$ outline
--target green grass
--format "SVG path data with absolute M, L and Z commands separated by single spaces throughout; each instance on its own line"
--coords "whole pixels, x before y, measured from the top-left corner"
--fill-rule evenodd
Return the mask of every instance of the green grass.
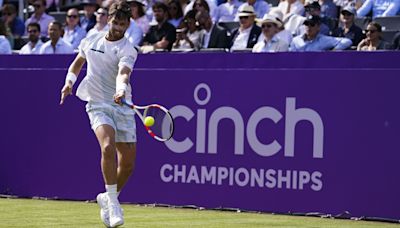
M 158 227 L 180 227 L 184 228 L 189 227 L 224 228 L 222 227 L 235 228 L 257 227 L 300 228 L 364 228 L 399 227 L 399 225 L 387 223 L 331 219 L 323 218 L 274 215 L 266 214 L 226 212 L 202 210 L 184 209 L 176 209 L 123 204 L 125 219 L 125 228 L 134 227 L 143 227 L 147 228 Z M 99 218 L 99 207 L 94 203 L 63 201 L 20 199 L 10 199 L 0 198 L 0 227 L 38 227 L 42 228 L 47 227 L 80 227 L 84 228 L 89 227 L 104 227 Z

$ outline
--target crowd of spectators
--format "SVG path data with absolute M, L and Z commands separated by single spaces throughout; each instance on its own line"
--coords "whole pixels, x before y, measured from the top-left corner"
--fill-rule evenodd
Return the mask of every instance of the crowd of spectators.
M 131 7 L 132 15 L 130 26 L 124 36 L 143 53 L 162 51 L 241 51 L 264 52 L 348 50 L 367 51 L 400 49 L 400 0 L 235 0 L 126 0 Z M 108 30 L 107 18 L 108 8 L 115 0 L 28 0 L 23 10 L 18 9 L 18 0 L 2 0 L 0 4 L 0 54 L 66 54 L 76 52 L 82 40 L 86 37 Z M 392 36 L 385 39 L 383 35 L 389 32 L 385 24 L 379 23 L 379 19 L 387 17 L 397 21 L 398 26 L 394 28 L 390 27 Z

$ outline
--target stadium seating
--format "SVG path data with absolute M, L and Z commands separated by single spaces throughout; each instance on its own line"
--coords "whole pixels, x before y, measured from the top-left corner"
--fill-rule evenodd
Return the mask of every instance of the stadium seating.
M 234 29 L 239 28 L 240 25 L 239 22 L 219 22 L 218 25 L 225 28 L 226 29 L 230 32 L 232 32 Z
M 67 12 L 59 11 L 61 12 L 49 12 L 49 15 L 54 17 L 56 21 L 58 21 L 62 23 L 63 24 L 65 23 L 66 17 Z
M 381 35 L 383 40 L 390 42 L 391 44 L 395 35 L 398 31 L 382 31 Z
M 360 27 L 360 28 L 364 30 L 364 28 L 365 30 L 369 22 L 371 22 L 371 18 L 369 17 L 359 17 L 354 19 L 356 20 L 354 21 L 356 25 Z
M 394 16 L 392 17 L 378 17 L 374 19 L 374 20 L 382 26 L 382 30 L 385 31 L 400 31 L 400 16 Z

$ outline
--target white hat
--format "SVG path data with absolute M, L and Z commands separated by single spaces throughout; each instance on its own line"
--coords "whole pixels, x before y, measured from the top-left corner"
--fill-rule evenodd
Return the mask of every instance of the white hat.
M 239 11 L 238 16 L 238 17 L 249 16 L 256 16 L 253 6 L 247 5 L 246 5 Z
M 273 9 L 272 7 L 268 14 L 274 17 L 278 20 L 282 22 L 283 20 L 283 16 L 284 16 L 282 11 L 278 8 L 277 7 L 273 7 Z
M 277 19 L 278 18 L 271 15 L 267 14 L 266 13 L 262 19 L 259 19 L 255 20 L 257 21 L 257 25 L 262 26 L 262 24 L 266 23 L 268 22 L 273 23 L 277 25 L 277 27 L 281 27 L 282 26 L 282 22 Z

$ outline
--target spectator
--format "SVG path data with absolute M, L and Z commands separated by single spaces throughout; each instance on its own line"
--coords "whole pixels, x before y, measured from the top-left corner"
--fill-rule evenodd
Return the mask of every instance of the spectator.
M 77 49 L 82 39 L 86 37 L 86 31 L 80 27 L 79 22 L 79 14 L 77 9 L 76 8 L 72 8 L 67 11 L 65 28 L 64 29 L 64 33 L 63 40 L 71 44 L 74 49 Z
M 4 21 L 0 19 L 0 54 L 12 54 L 12 51 L 10 43 L 6 37 L 6 26 Z
M 144 38 L 143 43 L 144 47 L 142 47 L 142 52 L 147 52 L 152 50 L 157 49 L 171 50 L 174 43 L 176 39 L 176 29 L 174 26 L 167 22 L 168 8 L 166 4 L 160 2 L 156 2 L 152 7 L 154 16 L 157 22 L 157 25 L 151 26 L 148 32 Z
M 80 18 L 80 24 L 81 28 L 85 30 L 87 32 L 95 26 L 96 22 L 96 18 L 95 14 L 94 14 L 99 6 L 98 5 L 96 1 L 97 0 L 82 0 L 81 5 L 83 5 L 83 9 L 84 15 L 83 14 Z
M 173 47 L 175 49 L 193 49 L 198 50 L 200 47 L 200 41 L 201 35 L 202 33 L 197 29 L 196 24 L 196 18 L 195 20 L 196 12 L 192 10 L 188 12 L 184 18 L 181 28 L 177 29 L 177 38 L 175 43 Z
M 348 38 L 352 40 L 352 45 L 356 47 L 358 47 L 357 46 L 361 40 L 365 38 L 365 36 L 363 33 L 361 28 L 356 25 L 355 26 L 354 20 L 356 12 L 355 8 L 351 6 L 346 6 L 348 7 L 343 8 L 340 13 L 340 25 L 336 30 L 334 33 L 334 36 L 339 37 L 344 37 Z
M 362 5 L 357 11 L 357 16 L 359 17 L 363 17 L 367 16 L 372 10 L 372 17 L 374 18 L 379 17 L 383 17 L 394 16 L 398 14 L 400 10 L 400 1 L 398 0 L 366 0 Z
M 283 0 L 285 1 L 280 1 L 280 2 L 277 7 L 284 15 L 283 20 L 285 22 L 287 22 L 292 15 L 297 15 L 302 16 L 304 13 L 304 5 L 298 0 Z
M 321 9 L 321 17 L 326 17 L 332 19 L 337 19 L 338 17 L 338 8 L 336 4 L 331 0 L 319 0 L 319 2 Z
M 125 36 L 128 40 L 131 43 L 135 46 L 139 46 L 139 45 L 142 41 L 143 37 L 143 33 L 141 28 L 137 25 L 135 21 L 131 17 L 129 26 L 125 33 Z
M 382 40 L 381 35 L 382 29 L 380 24 L 374 21 L 369 23 L 366 30 L 365 29 L 366 37 L 366 38 L 362 40 L 359 44 L 357 48 L 358 51 L 370 51 L 383 50 L 387 50 L 391 49 L 391 44 L 386 41 Z
M 60 11 L 60 5 L 61 1 L 59 0 L 46 0 L 46 12 L 59 11 Z
M 272 8 L 268 14 L 269 15 L 276 19 L 276 20 L 281 23 L 278 23 L 278 29 L 279 31 L 276 35 L 278 38 L 284 41 L 288 44 L 290 44 L 293 38 L 292 33 L 288 30 L 286 29 L 284 24 L 283 23 L 283 13 L 277 8 Z M 259 40 L 259 41 L 263 39 L 264 39 L 262 34 L 261 33 Z
M 262 31 L 263 35 L 264 38 L 253 47 L 252 52 L 258 53 L 263 52 L 273 52 L 288 51 L 288 43 L 278 37 L 277 35 L 279 31 L 279 26 L 280 28 L 283 24 L 274 17 L 268 14 L 266 14 L 261 21 L 260 19 L 258 24 L 262 27 Z
M 320 29 L 320 33 L 324 35 L 330 35 L 331 31 L 331 29 L 329 26 L 331 23 L 330 19 L 326 17 L 321 17 L 321 8 L 320 4 L 316 1 L 312 1 L 314 2 L 308 3 L 305 7 L 306 18 L 307 17 L 311 15 L 314 16 L 319 16 L 321 21 Z M 303 34 L 305 30 L 305 26 L 303 25 L 299 27 L 298 31 L 296 31 L 296 35 L 298 35 Z
M 240 6 L 238 10 L 238 12 L 239 12 L 243 11 L 244 7 L 251 6 L 254 8 L 255 15 L 260 18 L 262 17 L 269 12 L 270 8 L 267 2 L 263 0 L 248 0 Z M 237 14 L 235 20 L 235 21 L 239 21 L 239 14 Z
M 5 4 L 2 8 L 2 18 L 6 25 L 11 31 L 12 35 L 13 33 L 14 38 L 19 38 L 24 35 L 25 31 L 25 26 L 23 21 L 17 16 L 16 7 L 12 4 Z
M 33 3 L 34 8 L 34 12 L 31 17 L 27 19 L 25 23 L 25 28 L 29 24 L 33 22 L 36 22 L 40 24 L 41 32 L 41 36 L 46 37 L 47 37 L 48 33 L 48 27 L 50 23 L 51 22 L 55 20 L 54 17 L 50 16 L 49 15 L 45 13 L 46 7 L 46 0 L 35 0 Z
M 145 8 L 147 4 L 146 0 L 130 0 L 126 1 L 130 4 L 132 15 L 132 17 L 135 22 L 142 30 L 143 34 L 146 34 L 148 31 L 150 27 L 149 23 L 150 23 L 145 13 Z
M 103 8 L 99 8 L 95 13 L 96 19 L 96 25 L 87 33 L 87 37 L 91 36 L 100 32 L 104 32 L 109 30 L 109 27 L 107 21 L 108 16 L 108 12 L 107 9 Z
M 392 46 L 393 49 L 396 50 L 400 50 L 400 32 L 396 33 L 393 39 Z
M 169 18 L 168 22 L 177 28 L 180 24 L 183 18 L 183 13 L 179 0 L 169 0 L 168 3 L 168 12 Z
M 240 26 L 239 28 L 233 31 L 231 36 L 232 38 L 229 46 L 231 50 L 243 50 L 247 48 L 252 48 L 257 42 L 258 38 L 261 33 L 261 28 L 255 24 L 255 19 L 256 15 L 253 6 L 247 5 L 241 9 L 238 14 Z
M 305 33 L 296 37 L 293 39 L 289 49 L 291 51 L 313 51 L 336 50 L 342 50 L 346 49 L 351 46 L 352 43 L 350 39 L 346 38 L 331 37 L 320 34 L 320 30 L 321 20 L 319 16 L 310 15 L 304 22 L 305 27 L 306 25 Z
M 215 19 L 215 23 L 222 22 L 230 22 L 235 20 L 238 10 L 239 7 L 243 4 L 241 1 L 237 0 L 227 0 L 227 2 L 222 4 L 217 7 Z
M 217 6 L 214 0 L 192 0 L 186 7 L 184 11 L 184 15 L 186 15 L 188 11 L 192 10 L 199 11 L 203 12 L 204 11 L 208 12 L 213 21 L 215 21 L 217 12 Z
M 33 23 L 27 25 L 28 38 L 29 42 L 22 47 L 19 53 L 20 54 L 39 54 L 39 52 L 43 43 L 40 39 L 40 26 L 38 23 L 34 22 Z
M 54 21 L 49 24 L 48 28 L 48 32 L 50 40 L 43 44 L 39 52 L 39 54 L 67 54 L 74 53 L 74 49 L 73 49 L 72 45 L 62 39 L 63 27 L 61 23 L 57 21 Z
M 202 34 L 200 42 L 200 47 L 203 48 L 228 48 L 229 44 L 228 34 L 226 29 L 216 24 L 214 24 L 208 12 L 197 12 L 196 16 L 196 20 L 202 30 Z

